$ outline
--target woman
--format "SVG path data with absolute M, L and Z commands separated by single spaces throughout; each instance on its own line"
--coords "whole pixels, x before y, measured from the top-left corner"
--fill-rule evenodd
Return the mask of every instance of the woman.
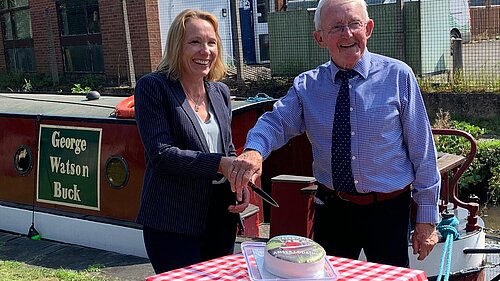
M 227 180 L 229 168 L 236 154 L 231 137 L 231 113 L 229 88 L 219 81 L 226 74 L 226 68 L 221 57 L 222 49 L 217 20 L 211 13 L 186 9 L 175 18 L 168 33 L 167 48 L 157 71 L 144 76 L 138 81 L 135 92 L 135 108 L 137 125 L 145 150 L 146 166 L 139 212 L 137 222 L 143 226 L 143 234 L 146 250 L 155 272 L 159 273 L 232 253 L 240 214 L 248 205 L 249 198 L 248 189 L 244 190 L 242 202 L 238 204 Z

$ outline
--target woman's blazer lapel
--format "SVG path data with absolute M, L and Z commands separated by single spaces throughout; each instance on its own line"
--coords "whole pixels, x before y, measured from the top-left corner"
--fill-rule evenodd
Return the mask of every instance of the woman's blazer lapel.
M 191 107 L 182 89 L 181 83 L 177 81 L 173 83 L 172 88 L 173 95 L 174 95 L 178 102 L 181 106 L 184 112 L 188 117 L 192 125 L 195 129 L 196 135 L 200 146 L 204 152 L 209 152 L 209 148 L 202 130 L 194 111 Z

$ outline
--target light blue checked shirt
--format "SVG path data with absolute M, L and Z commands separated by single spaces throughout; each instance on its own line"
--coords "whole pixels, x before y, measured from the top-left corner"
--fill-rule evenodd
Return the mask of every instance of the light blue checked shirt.
M 437 223 L 439 219 L 438 214 L 438 206 L 440 183 L 440 176 L 437 166 L 437 155 L 427 114 L 416 79 L 410 67 L 400 61 L 366 51 L 354 68 L 360 75 L 349 80 L 351 112 L 350 116 L 351 128 L 351 166 L 357 192 L 392 192 L 403 188 L 410 183 L 413 185 L 413 198 L 417 205 L 417 222 Z M 273 111 L 265 113 L 258 121 L 254 128 L 249 131 L 245 148 L 259 151 L 265 160 L 271 152 L 287 143 L 289 139 L 305 132 L 312 146 L 313 160 L 313 172 L 316 179 L 325 185 L 332 188 L 331 157 L 333 121 L 336 100 L 340 85 L 334 79 L 339 68 L 330 61 L 312 70 L 305 72 L 296 77 L 288 93 L 274 104 Z

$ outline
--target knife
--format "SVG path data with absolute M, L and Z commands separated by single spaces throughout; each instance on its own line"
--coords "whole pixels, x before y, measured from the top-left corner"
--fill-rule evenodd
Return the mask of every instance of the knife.
M 253 183 L 252 182 L 248 182 L 248 186 L 259 196 L 265 201 L 271 205 L 275 207 L 279 207 L 278 203 L 267 193 L 264 190 Z

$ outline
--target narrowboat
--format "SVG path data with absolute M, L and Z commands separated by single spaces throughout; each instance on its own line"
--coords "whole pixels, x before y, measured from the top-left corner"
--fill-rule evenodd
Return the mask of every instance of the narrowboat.
M 146 253 L 142 241 L 141 227 L 134 223 L 138 208 L 145 164 L 143 148 L 134 119 L 122 117 L 131 117 L 130 112 L 116 110 L 118 105 L 130 105 L 130 99 L 118 96 L 108 96 L 92 93 L 85 95 L 72 94 L 2 93 L 0 99 L 0 152 L 2 156 L 0 163 L 0 230 L 26 234 L 29 230 L 38 232 L 43 238 L 145 257 Z M 272 99 L 247 100 L 234 98 L 232 102 L 233 114 L 233 141 L 239 153 L 244 145 L 246 133 L 264 111 L 272 106 Z M 259 220 L 263 220 L 262 202 L 252 195 L 252 204 L 246 213 L 245 228 L 250 235 L 257 236 Z
M 143 149 L 133 115 L 133 97 L 101 95 L 95 93 L 86 95 L 54 93 L 0 93 L 0 218 L 0 230 L 29 235 L 39 234 L 42 238 L 138 256 L 146 257 L 141 228 L 134 221 L 138 209 L 145 164 Z M 258 183 L 279 202 L 280 207 L 271 209 L 255 194 L 251 194 L 251 203 L 243 215 L 246 238 L 260 238 L 259 225 L 265 221 L 270 221 L 270 232 L 272 236 L 284 233 L 292 233 L 312 237 L 311 231 L 315 185 L 311 170 L 312 154 L 306 136 L 302 135 L 293 139 L 285 146 L 271 154 L 264 164 L 264 173 Z M 458 278 L 474 278 L 457 280 L 481 280 L 485 253 L 467 253 L 467 249 L 485 249 L 484 223 L 478 215 L 478 203 L 463 203 L 458 198 L 457 181 L 475 156 L 475 142 L 470 135 L 460 131 L 436 130 L 436 134 L 458 134 L 470 140 L 473 148 L 468 157 L 445 154 L 440 156 L 440 166 L 443 176 L 443 188 L 441 194 L 441 212 L 454 214 L 459 220 L 460 239 L 453 242 L 453 260 L 450 273 Z M 233 140 L 238 152 L 242 150 L 248 130 L 254 125 L 260 115 L 271 108 L 275 100 L 264 97 L 245 99 L 232 98 L 233 122 Z M 432 256 L 421 262 L 411 260 L 411 267 L 424 270 L 430 276 L 437 276 L 444 241 L 434 249 Z M 293 222 L 286 219 L 291 216 L 297 217 Z

